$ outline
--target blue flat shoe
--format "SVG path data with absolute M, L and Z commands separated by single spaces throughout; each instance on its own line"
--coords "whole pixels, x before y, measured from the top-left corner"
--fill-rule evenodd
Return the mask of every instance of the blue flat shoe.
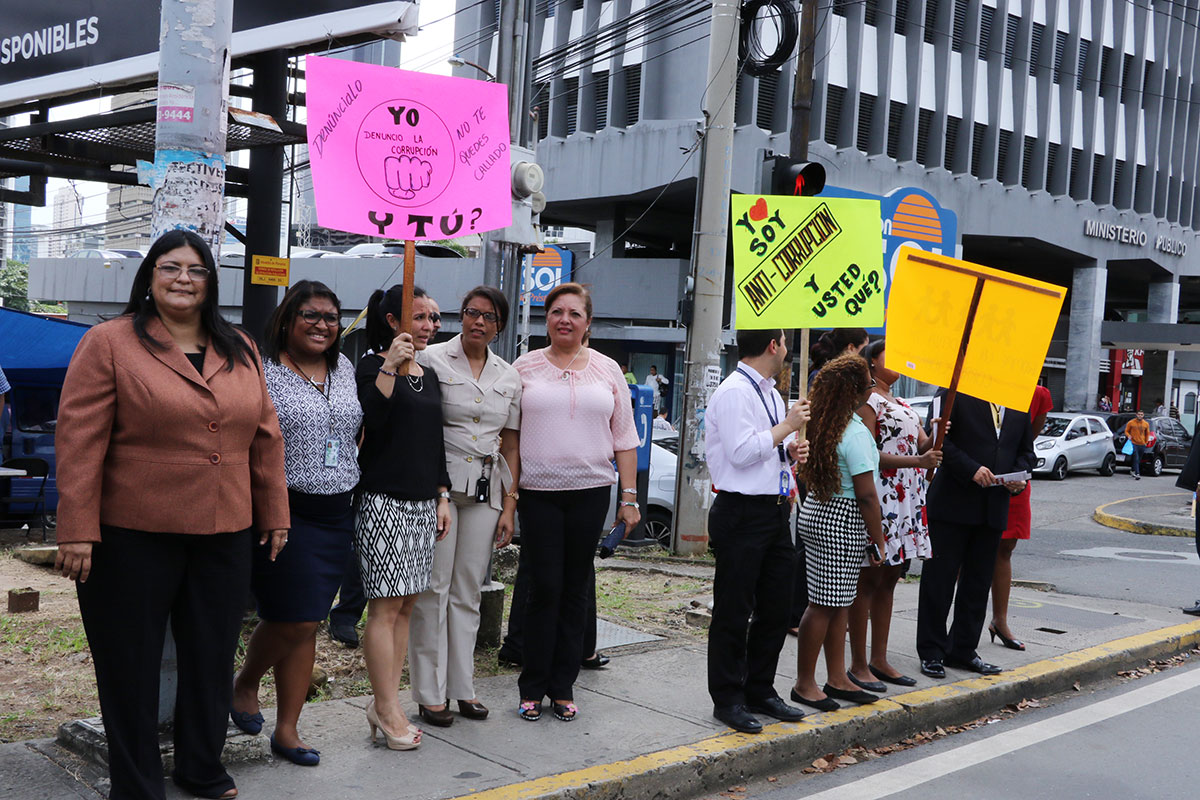
M 256 735 L 261 732 L 264 722 L 263 716 L 260 711 L 253 714 L 246 712 L 240 712 L 232 708 L 230 710 L 230 717 L 235 726 L 242 731 L 251 735 Z
M 272 735 L 270 739 L 271 751 L 298 766 L 317 766 L 320 761 L 320 754 L 318 750 L 304 747 L 287 748 L 280 746 Z

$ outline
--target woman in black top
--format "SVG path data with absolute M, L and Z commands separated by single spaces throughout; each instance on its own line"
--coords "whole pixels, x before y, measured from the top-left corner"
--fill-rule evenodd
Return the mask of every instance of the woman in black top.
M 410 724 L 399 702 L 398 691 L 407 651 L 409 623 L 416 596 L 429 585 L 436 542 L 450 532 L 449 481 L 446 466 L 440 391 L 435 372 L 416 363 L 415 352 L 424 349 L 434 333 L 434 306 L 424 291 L 414 286 L 412 334 L 400 333 L 402 286 L 373 292 L 367 307 L 367 339 L 375 354 L 364 356 L 355 373 L 364 417 L 364 439 L 359 455 L 361 474 L 358 493 L 355 548 L 359 556 L 363 587 L 369 600 L 364 653 L 374 697 L 366 713 L 373 741 L 377 728 L 382 729 L 390 749 L 405 750 L 419 746 L 421 732 Z

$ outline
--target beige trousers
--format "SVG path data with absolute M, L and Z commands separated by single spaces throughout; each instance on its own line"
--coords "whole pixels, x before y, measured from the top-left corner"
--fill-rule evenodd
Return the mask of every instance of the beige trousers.
M 411 619 L 409 653 L 412 694 L 417 703 L 425 706 L 440 705 L 448 699 L 470 700 L 476 697 L 473 682 L 473 656 L 480 617 L 480 601 L 500 512 L 483 503 L 475 503 L 456 491 L 450 503 L 451 532 L 436 545 L 430 586 L 418 595 Z

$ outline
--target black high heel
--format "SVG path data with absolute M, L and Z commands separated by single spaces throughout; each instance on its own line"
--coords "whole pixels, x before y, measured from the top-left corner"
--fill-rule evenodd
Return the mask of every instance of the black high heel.
M 988 631 L 993 645 L 997 637 L 999 637 L 1004 647 L 1019 651 L 1025 651 L 1026 647 L 1024 643 L 1018 640 L 1008 638 L 998 631 L 994 625 L 989 625 Z

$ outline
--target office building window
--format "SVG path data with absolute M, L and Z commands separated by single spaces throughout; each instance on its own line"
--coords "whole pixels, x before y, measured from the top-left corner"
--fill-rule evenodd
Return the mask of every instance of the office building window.
M 986 5 L 981 6 L 979 40 L 978 59 L 982 61 L 987 61 L 989 56 L 992 45 L 992 38 L 995 9 Z
M 566 135 L 569 136 L 576 132 L 577 128 L 579 99 L 579 76 L 575 76 L 564 79 L 564 93 L 566 97 L 565 107 L 566 117 Z
M 836 148 L 839 144 L 840 125 L 846 92 L 845 88 L 831 84 L 827 86 L 826 97 L 825 131 L 824 136 L 826 142 Z
M 858 127 L 856 141 L 856 147 L 860 152 L 869 153 L 871 128 L 872 124 L 874 107 L 876 98 L 872 95 L 860 93 Z
M 773 131 L 773 121 L 776 108 L 776 100 L 780 72 L 774 72 L 758 78 L 757 104 L 755 121 L 758 128 L 768 131 Z
M 1030 51 L 1029 69 L 1028 71 L 1031 76 L 1036 75 L 1036 69 L 1039 63 L 1040 55 L 1044 33 L 1044 25 L 1037 23 L 1033 23 Z
M 951 42 L 953 51 L 958 52 L 962 52 L 965 35 L 967 11 L 967 4 L 966 0 L 954 0 L 952 28 L 952 37 Z
M 625 124 L 630 127 L 640 120 L 640 84 L 642 65 L 638 63 L 624 67 L 624 75 L 626 95 L 625 112 L 626 117 Z
M 601 71 L 593 73 L 591 80 L 594 87 L 594 112 L 597 131 L 604 129 L 607 125 L 608 119 L 609 75 L 608 71 Z
M 934 43 L 937 32 L 937 18 L 939 7 L 939 0 L 926 0 L 923 33 L 923 41 L 930 44 Z
M 970 174 L 978 178 L 981 173 L 983 149 L 986 130 L 986 124 L 975 122 L 973 128 Z
M 1005 68 L 1012 69 L 1016 44 L 1020 21 L 1018 17 L 1010 14 L 1006 18 L 1006 27 L 1004 47 L 1004 59 L 1003 63 Z
M 933 111 L 925 108 L 920 108 L 918 114 L 918 125 L 915 146 L 915 154 L 917 162 L 924 166 L 929 167 L 937 165 L 928 163 L 928 143 L 933 117 Z
M 953 116 L 947 116 L 947 122 L 946 139 L 945 144 L 943 165 L 946 170 L 953 172 L 954 168 L 953 164 L 957 148 L 959 130 L 961 123 L 961 119 Z
M 899 143 L 904 113 L 906 109 L 906 103 L 893 102 L 889 105 L 887 140 L 886 148 L 888 156 L 893 159 L 899 159 Z

